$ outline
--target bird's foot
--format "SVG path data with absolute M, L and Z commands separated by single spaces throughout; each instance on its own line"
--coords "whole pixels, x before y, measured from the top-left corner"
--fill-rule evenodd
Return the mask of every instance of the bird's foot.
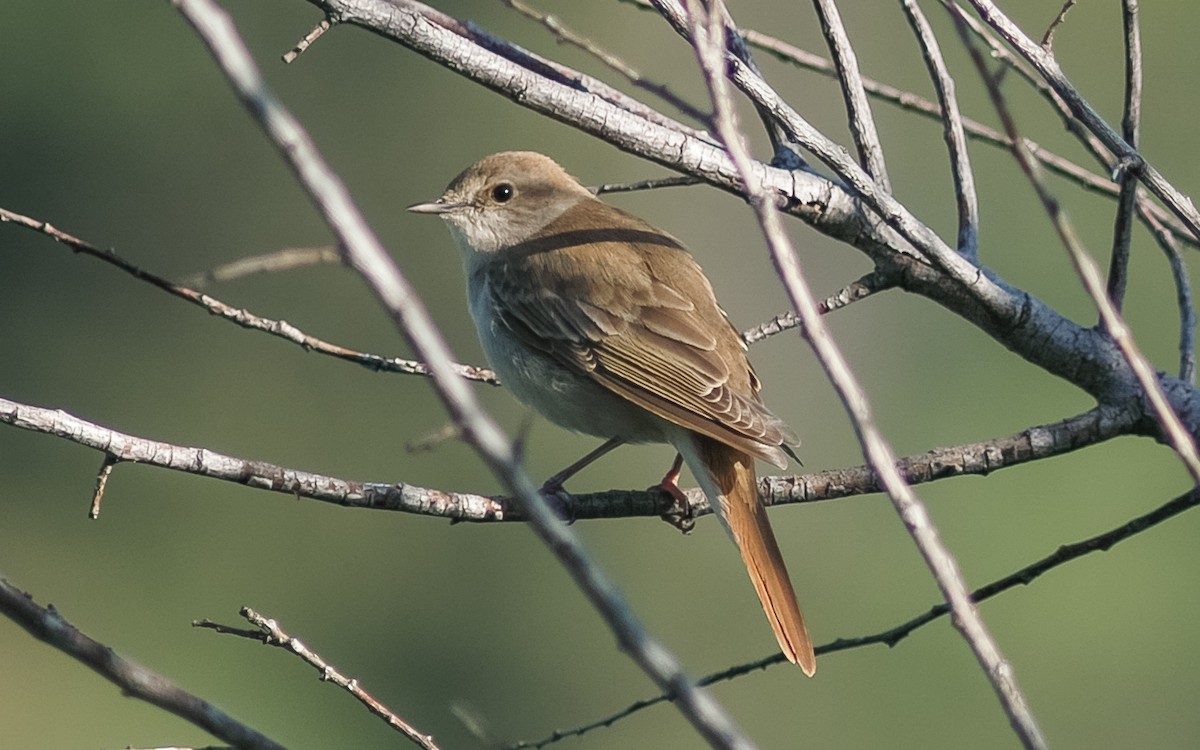
M 569 526 L 575 522 L 574 498 L 564 488 L 561 481 L 555 481 L 556 477 L 552 477 L 539 489 L 539 493 L 554 513 Z
M 648 488 L 651 492 L 656 489 L 662 491 L 672 500 L 660 517 L 665 521 L 683 533 L 688 534 L 695 528 L 695 517 L 691 504 L 686 495 L 678 486 L 678 479 L 682 464 L 682 456 L 677 455 L 675 460 L 670 469 L 659 484 Z

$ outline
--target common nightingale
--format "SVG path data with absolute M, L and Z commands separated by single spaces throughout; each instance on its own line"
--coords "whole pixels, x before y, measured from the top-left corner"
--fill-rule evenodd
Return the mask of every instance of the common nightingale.
M 546 483 L 551 489 L 589 460 L 621 443 L 667 442 L 673 446 L 694 475 L 738 548 L 784 655 L 810 676 L 816 671 L 814 652 L 788 573 L 756 488 L 755 458 L 785 469 L 797 437 L 759 400 L 760 383 L 747 359 L 744 343 L 720 307 L 699 265 L 677 239 L 624 211 L 602 202 L 546 155 L 517 151 L 489 155 L 458 175 L 436 201 L 412 205 L 408 210 L 443 217 L 460 251 L 468 280 L 469 306 L 487 358 L 511 393 L 550 420 L 568 429 L 608 439 L 603 447 Z M 677 497 L 678 458 L 662 484 Z

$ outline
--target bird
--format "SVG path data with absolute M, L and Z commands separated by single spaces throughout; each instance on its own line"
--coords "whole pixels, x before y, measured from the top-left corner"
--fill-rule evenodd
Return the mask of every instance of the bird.
M 799 442 L 794 432 L 767 409 L 759 395 L 761 384 L 747 357 L 746 346 L 719 303 L 699 264 L 679 240 L 628 212 L 603 202 L 550 157 L 531 151 L 507 151 L 486 156 L 456 176 L 438 199 L 409 206 L 409 211 L 440 216 L 447 225 L 460 254 L 467 282 L 469 308 L 488 362 L 514 396 L 562 428 L 606 439 L 601 447 L 547 481 L 544 490 L 553 491 L 583 465 L 623 443 L 669 443 L 679 454 L 660 486 L 682 501 L 676 482 L 682 462 L 690 469 L 739 551 L 784 656 L 811 677 L 816 669 L 814 649 L 779 547 L 757 492 L 756 458 L 785 469 Z

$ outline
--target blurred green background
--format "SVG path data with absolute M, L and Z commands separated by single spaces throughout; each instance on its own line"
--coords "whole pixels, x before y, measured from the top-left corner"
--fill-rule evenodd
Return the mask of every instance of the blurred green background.
M 459 525 L 408 515 L 348 510 L 131 464 L 115 469 L 100 520 L 85 519 L 100 454 L 60 440 L 0 427 L 0 573 L 118 652 L 164 674 L 290 747 L 393 748 L 404 741 L 286 654 L 189 627 L 195 617 L 234 623 L 243 604 L 267 613 L 447 748 L 474 746 L 453 709 L 465 706 L 503 740 L 532 739 L 599 718 L 653 692 L 555 562 L 523 525 Z M 172 279 L 280 247 L 325 245 L 331 238 L 280 160 L 236 102 L 196 37 L 168 3 L 0 2 L 0 206 L 44 220 Z M 447 421 L 424 379 L 372 373 L 230 325 L 23 228 L 0 225 L 0 396 L 66 411 L 124 432 L 345 477 L 490 493 L 499 487 L 471 450 L 454 441 L 417 455 L 403 449 Z M 523 109 L 357 27 L 336 28 L 291 67 L 278 60 L 321 16 L 300 0 L 225 3 L 278 96 L 300 118 L 424 299 L 462 362 L 483 361 L 465 308 L 458 261 L 441 223 L 402 212 L 402 206 L 435 196 L 458 170 L 493 150 L 530 147 L 550 153 L 587 184 L 662 176 L 665 171 Z M 1070 564 L 980 607 L 1055 748 L 1193 747 L 1198 733 L 1199 515 L 1186 515 L 1110 550 Z M 717 686 L 713 691 L 761 747 L 1011 747 L 1017 743 L 968 649 L 944 619 L 890 649 L 874 647 L 823 657 L 817 680 L 780 666 Z M 1085 410 L 1090 401 L 923 299 L 893 292 L 843 310 L 828 320 L 872 398 L 879 422 L 900 454 L 1007 434 Z M 1053 461 L 919 488 L 972 587 L 1002 576 L 1068 543 L 1113 527 L 1187 489 L 1187 477 L 1165 447 L 1126 438 Z M 574 529 L 651 627 L 697 676 L 772 653 L 775 645 L 732 547 L 707 518 L 689 538 L 649 519 L 580 523 Z M 772 517 L 818 642 L 880 631 L 927 609 L 939 595 L 888 500 L 875 496 L 773 511 Z M 212 739 L 190 725 L 136 700 L 0 619 L 0 722 L 6 747 L 45 748 L 205 745 Z M 689 242 L 738 326 L 751 326 L 786 308 L 749 211 L 730 195 L 691 187 L 610 198 Z M 974 145 L 983 212 L 982 257 L 1002 274 L 1085 324 L 1095 317 L 1045 219 L 1008 155 Z M 390 356 L 408 353 L 380 309 L 353 274 L 331 265 L 214 286 L 214 296 L 345 345 Z M 1185 192 L 1197 186 L 1195 4 L 1143 7 L 1147 78 L 1143 151 Z M 805 469 L 818 470 L 862 462 L 841 408 L 800 338 L 785 334 L 754 347 L 767 402 L 802 434 Z M 703 93 L 690 51 L 655 17 L 614 2 L 542 6 L 699 104 Z M 955 221 L 939 127 L 880 104 L 876 108 L 896 193 L 947 238 Z M 1055 41 L 1067 72 L 1112 123 L 1119 119 L 1121 56 L 1118 3 L 1077 7 Z M 893 5 L 857 1 L 842 8 L 866 74 L 923 94 L 930 90 L 911 36 Z M 1127 312 L 1143 347 L 1161 369 L 1174 369 L 1177 327 L 1170 276 L 1159 251 L 1138 228 Z M 694 747 L 702 743 L 672 708 L 660 706 L 561 747 Z M 614 80 L 595 63 L 495 2 L 457 2 L 444 9 L 538 52 Z M 835 83 L 761 59 L 769 79 L 815 123 L 848 144 Z M 830 294 L 869 268 L 862 256 L 793 221 L 790 228 L 817 294 Z M 574 481 L 576 491 L 653 484 L 672 457 L 665 447 L 624 448 Z M 809 7 L 732 6 L 738 20 L 818 52 L 824 48 Z M 526 453 L 533 476 L 547 476 L 595 444 L 533 419 Z M 1113 203 L 1053 181 L 1089 248 L 1106 263 Z M 1028 136 L 1091 166 L 1037 99 L 1011 78 L 1006 85 Z M 929 7 L 957 72 L 965 112 L 991 122 L 990 109 L 938 9 Z M 492 413 L 515 434 L 528 415 L 501 389 L 477 388 Z M 1028 29 L 1044 30 L 1058 3 L 1006 3 Z

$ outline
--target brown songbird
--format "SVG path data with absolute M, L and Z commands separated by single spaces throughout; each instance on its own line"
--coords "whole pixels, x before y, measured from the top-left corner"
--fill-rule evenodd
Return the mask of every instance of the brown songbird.
M 755 458 L 785 468 L 797 437 L 759 400 L 760 383 L 748 361 L 743 342 L 719 305 L 702 269 L 677 239 L 622 210 L 603 203 L 547 156 L 531 152 L 507 152 L 490 155 L 459 174 L 436 201 L 411 206 L 409 210 L 443 217 L 460 249 L 468 282 L 470 310 L 490 364 L 515 396 L 560 426 L 609 440 L 596 454 L 622 443 L 669 442 L 695 476 L 719 518 L 736 543 L 783 653 L 811 677 L 816 667 L 813 648 L 783 560 L 756 487 Z M 679 460 L 662 484 L 675 494 Z

